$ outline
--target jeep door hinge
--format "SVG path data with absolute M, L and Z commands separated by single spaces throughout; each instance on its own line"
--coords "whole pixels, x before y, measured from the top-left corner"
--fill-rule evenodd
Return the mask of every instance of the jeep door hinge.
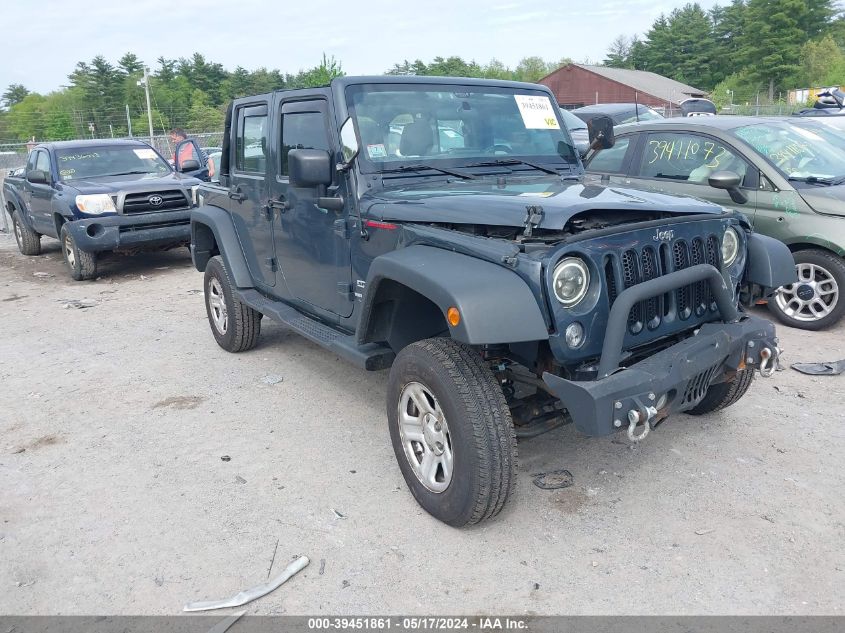
M 350 283 L 342 282 L 337 282 L 338 293 L 349 301 L 354 301 L 354 297 L 355 298 L 352 285 Z
M 266 258 L 266 263 L 269 268 L 274 272 L 278 270 L 278 263 L 276 257 Z
M 349 226 L 346 218 L 339 218 L 333 223 L 333 227 L 334 233 L 343 239 L 349 239 L 351 236 Z

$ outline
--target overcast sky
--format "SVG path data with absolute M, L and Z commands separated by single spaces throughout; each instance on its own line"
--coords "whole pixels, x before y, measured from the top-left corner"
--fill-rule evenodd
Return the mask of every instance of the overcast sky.
M 683 5 L 688 0 L 428 0 L 413 2 L 392 2 L 388 0 L 307 0 L 302 2 L 258 0 L 139 0 L 135 2 L 87 0 L 4 0 L 0 41 L 0 92 L 12 83 L 21 83 L 33 91 L 48 92 L 64 84 L 77 62 L 101 54 L 114 63 L 124 52 L 133 52 L 154 69 L 158 56 L 177 58 L 199 52 L 230 70 L 239 65 L 251 70 L 262 66 L 292 73 L 317 64 L 323 52 L 336 57 L 347 74 L 380 74 L 404 59 L 430 61 L 433 57 L 455 55 L 485 63 L 494 57 L 512 67 L 523 57 L 536 55 L 552 61 L 568 56 L 577 61 L 601 61 L 616 34 L 644 33 L 659 14 Z M 699 0 L 706 9 L 717 3 L 713 0 Z

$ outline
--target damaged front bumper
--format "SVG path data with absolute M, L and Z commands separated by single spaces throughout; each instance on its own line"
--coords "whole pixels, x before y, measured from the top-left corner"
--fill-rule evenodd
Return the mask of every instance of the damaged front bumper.
M 596 381 L 571 381 L 547 372 L 542 376 L 548 390 L 563 403 L 577 428 L 586 435 L 601 436 L 627 427 L 631 439 L 641 439 L 651 426 L 673 413 L 691 409 L 701 402 L 710 386 L 731 379 L 740 369 L 760 370 L 763 375 L 771 375 L 777 361 L 778 349 L 774 326 L 770 321 L 739 313 L 720 273 L 710 265 L 699 265 L 634 286 L 621 293 L 612 307 Z M 623 338 L 630 309 L 636 302 L 696 281 L 707 281 L 724 322 L 704 324 L 689 338 L 628 367 L 619 370 Z M 644 425 L 641 435 L 634 434 L 637 425 Z
M 146 247 L 164 244 L 190 243 L 190 209 L 184 209 L 132 215 L 115 215 L 87 218 L 69 221 L 67 227 L 79 249 L 88 252 L 97 252 L 117 250 L 123 248 Z

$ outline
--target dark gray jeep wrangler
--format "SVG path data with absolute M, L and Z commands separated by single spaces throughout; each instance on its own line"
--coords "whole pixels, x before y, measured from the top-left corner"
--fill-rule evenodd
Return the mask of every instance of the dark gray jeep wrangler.
M 535 435 L 570 420 L 583 433 L 598 436 L 620 431 L 636 442 L 673 412 L 703 414 L 731 405 L 748 390 L 756 370 L 769 375 L 779 354 L 773 325 L 740 309 L 795 278 L 790 251 L 778 241 L 752 233 L 744 216 L 710 203 L 588 182 L 550 91 L 539 85 L 450 78 L 346 77 L 324 88 L 282 91 L 236 100 L 227 114 L 219 183 L 202 184 L 191 222 L 193 263 L 205 276 L 205 299 L 211 330 L 220 346 L 234 353 L 255 347 L 264 314 L 366 370 L 390 369 L 387 408 L 390 435 L 402 473 L 415 498 L 431 514 L 454 527 L 475 523 L 498 514 L 516 482 L 516 437 Z M 613 145 L 612 125 L 599 119 L 590 132 L 595 147 Z M 725 188 L 736 187 L 739 178 L 722 172 L 714 181 Z

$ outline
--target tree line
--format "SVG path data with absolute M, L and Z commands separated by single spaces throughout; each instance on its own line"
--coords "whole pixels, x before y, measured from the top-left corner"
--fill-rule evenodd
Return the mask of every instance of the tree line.
M 23 85 L 13 84 L 0 96 L 0 143 L 30 140 L 117 137 L 129 136 L 130 127 L 135 136 L 147 136 L 149 131 L 144 88 L 138 84 L 142 81 L 144 68 L 142 61 L 134 53 L 127 53 L 114 63 L 101 56 L 77 64 L 68 78 L 68 85 L 47 94 L 32 93 Z M 226 104 L 234 98 L 285 88 L 298 88 L 324 85 L 344 74 L 340 61 L 324 55 L 319 65 L 290 74 L 264 68 L 250 71 L 240 66 L 231 71 L 195 52 L 190 58 L 168 59 L 160 56 L 150 74 L 151 110 L 155 133 L 160 134 L 174 127 L 180 127 L 196 132 L 221 130 Z M 438 57 L 427 63 L 420 60 L 402 62 L 385 71 L 386 74 L 486 77 L 534 82 L 570 60 L 566 59 L 548 62 L 538 57 L 525 57 L 512 69 L 495 59 L 484 65 L 453 56 L 448 58 Z
M 717 5 L 706 12 L 697 1 L 659 16 L 643 36 L 622 34 L 614 39 L 603 62 L 606 66 L 651 71 L 711 92 L 714 100 L 721 105 L 753 101 L 758 97 L 772 104 L 792 89 L 845 84 L 845 19 L 837 2 L 833 0 L 732 0 L 728 5 Z

